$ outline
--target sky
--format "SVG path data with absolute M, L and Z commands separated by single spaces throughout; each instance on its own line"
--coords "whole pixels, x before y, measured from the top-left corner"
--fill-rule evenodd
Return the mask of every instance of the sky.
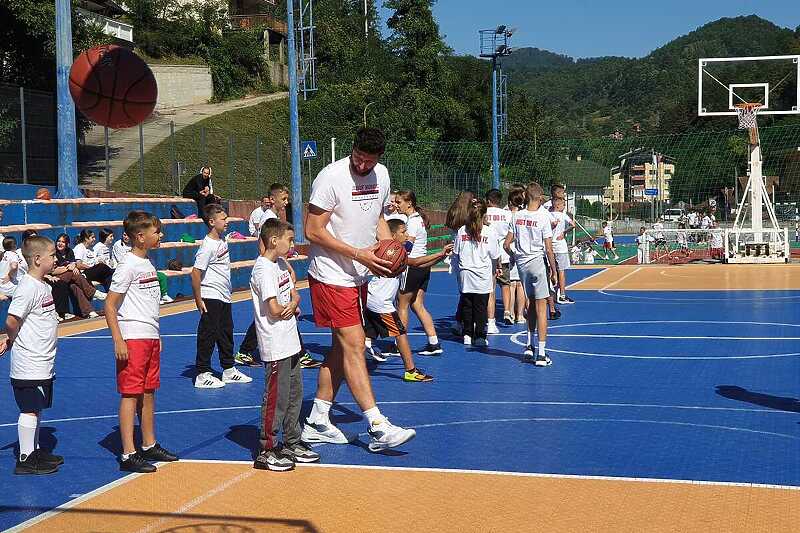
M 512 38 L 512 48 L 535 47 L 574 57 L 622 56 L 629 57 L 640 57 L 676 38 L 719 18 L 755 14 L 780 26 L 793 29 L 800 25 L 800 8 L 797 0 L 595 0 L 438 0 L 434 6 L 434 13 L 446 42 L 459 55 L 477 55 L 479 43 L 478 30 L 492 28 L 502 24 L 518 28 Z M 384 20 L 392 11 L 381 9 Z

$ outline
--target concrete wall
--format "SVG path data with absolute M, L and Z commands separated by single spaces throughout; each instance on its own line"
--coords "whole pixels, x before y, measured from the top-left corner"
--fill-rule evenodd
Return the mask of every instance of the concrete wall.
M 267 65 L 269 70 L 270 79 L 273 85 L 281 87 L 288 87 L 289 83 L 288 76 L 288 69 L 287 65 L 274 61 L 267 61 Z
M 206 66 L 176 65 L 154 65 L 149 65 L 155 76 L 158 86 L 158 100 L 156 109 L 168 109 L 190 105 L 207 103 L 213 96 L 213 85 L 210 69 Z

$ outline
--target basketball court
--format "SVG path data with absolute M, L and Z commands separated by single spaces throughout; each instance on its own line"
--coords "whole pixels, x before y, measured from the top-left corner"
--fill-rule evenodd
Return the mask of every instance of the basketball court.
M 119 438 L 112 344 L 103 321 L 63 327 L 58 349 L 55 406 L 45 414 L 41 439 L 66 457 L 56 476 L 12 476 L 17 429 L 10 387 L 0 391 L 5 419 L 0 420 L 1 485 L 15 488 L 2 499 L 0 527 L 34 531 L 402 531 L 415 530 L 576 531 L 794 531 L 800 518 L 800 350 L 800 272 L 797 265 L 653 265 L 572 269 L 569 278 L 576 305 L 562 307 L 563 319 L 552 323 L 548 350 L 555 364 L 544 369 L 520 363 L 525 334 L 521 326 L 503 327 L 484 352 L 465 347 L 447 331 L 458 296 L 454 280 L 444 272 L 434 273 L 427 303 L 444 341 L 445 355 L 432 358 L 417 356 L 417 364 L 436 378 L 432 383 L 404 383 L 399 357 L 369 367 L 382 411 L 395 422 L 417 428 L 418 437 L 400 449 L 373 455 L 366 450 L 365 423 L 347 390 L 343 388 L 331 417 L 345 432 L 360 434 L 353 446 L 319 445 L 322 463 L 283 474 L 252 469 L 252 456 L 257 440 L 263 369 L 246 368 L 254 383 L 200 391 L 192 386 L 197 315 L 190 302 L 167 305 L 162 321 L 164 351 L 157 421 L 158 439 L 183 458 L 151 475 L 118 473 Z M 331 337 L 304 317 L 302 327 L 307 346 L 317 357 L 325 354 Z M 251 318 L 251 305 L 241 293 L 233 313 L 240 340 Z M 306 412 L 314 395 L 316 370 L 305 370 Z M 425 344 L 420 327 L 412 324 L 412 348 Z M 2 358 L 0 371 L 7 372 L 8 358 Z M 300 291 L 308 312 L 308 292 Z

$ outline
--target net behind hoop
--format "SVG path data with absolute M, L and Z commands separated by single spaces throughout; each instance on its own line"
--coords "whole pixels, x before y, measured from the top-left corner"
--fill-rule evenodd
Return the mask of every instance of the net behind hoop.
M 761 106 L 761 104 L 753 103 L 735 104 L 739 122 L 739 129 L 753 129 L 757 127 L 757 111 Z
M 717 262 L 722 261 L 724 254 L 724 230 L 720 228 L 712 228 L 708 229 L 646 229 L 644 236 L 637 246 L 637 264 L 681 264 L 697 262 Z

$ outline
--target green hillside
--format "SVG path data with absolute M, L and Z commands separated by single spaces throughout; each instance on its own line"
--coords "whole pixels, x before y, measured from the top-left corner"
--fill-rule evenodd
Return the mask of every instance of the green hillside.
M 512 88 L 525 93 L 558 121 L 558 131 L 551 132 L 557 137 L 605 136 L 618 129 L 624 133 L 632 132 L 638 123 L 642 133 L 667 132 L 681 133 L 698 129 L 729 127 L 735 125 L 732 119 L 727 121 L 700 119 L 696 116 L 697 59 L 701 57 L 724 57 L 770 55 L 783 55 L 800 52 L 800 28 L 794 32 L 755 16 L 720 19 L 710 23 L 655 50 L 645 57 L 637 59 L 609 57 L 576 60 L 535 49 L 520 49 L 504 65 L 509 74 Z M 763 125 L 773 125 L 795 119 L 771 119 L 762 121 Z

